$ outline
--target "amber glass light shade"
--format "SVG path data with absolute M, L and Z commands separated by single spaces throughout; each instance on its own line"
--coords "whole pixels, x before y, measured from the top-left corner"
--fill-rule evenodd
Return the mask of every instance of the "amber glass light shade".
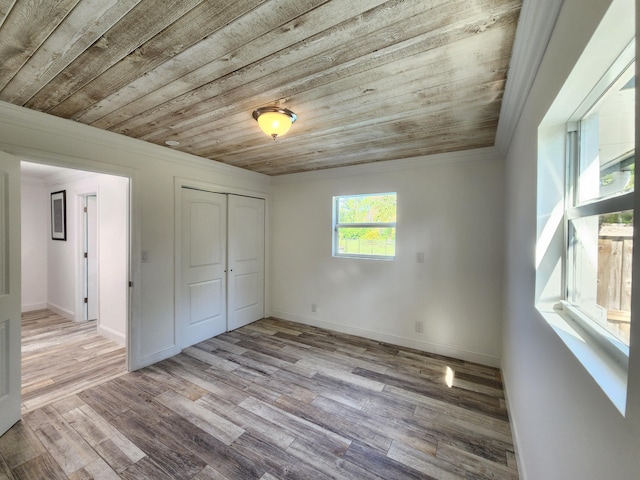
M 297 118 L 295 114 L 289 110 L 275 107 L 262 107 L 253 112 L 253 116 L 257 121 L 259 126 L 267 135 L 271 136 L 274 140 L 278 137 L 287 133 Z

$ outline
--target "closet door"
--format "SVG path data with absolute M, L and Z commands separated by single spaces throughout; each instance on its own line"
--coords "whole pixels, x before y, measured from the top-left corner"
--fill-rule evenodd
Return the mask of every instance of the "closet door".
M 177 317 L 179 337 L 178 344 L 184 348 L 227 331 L 226 287 L 227 201 L 226 195 L 182 188 L 181 209 L 181 252 L 179 288 L 177 306 Z
M 265 227 L 265 201 L 261 199 L 233 195 L 229 195 L 228 204 L 229 221 L 228 246 L 228 259 L 229 263 L 228 282 L 228 329 L 233 330 L 262 318 L 264 313 Z

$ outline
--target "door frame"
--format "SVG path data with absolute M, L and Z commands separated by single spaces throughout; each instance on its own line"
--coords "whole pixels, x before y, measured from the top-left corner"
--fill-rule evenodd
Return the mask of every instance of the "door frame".
M 183 187 L 213 193 L 237 195 L 263 199 L 265 203 L 265 257 L 263 290 L 264 298 L 264 313 L 265 317 L 269 316 L 271 311 L 269 291 L 270 293 L 270 271 L 269 222 L 270 200 L 268 193 L 220 185 L 177 176 L 174 176 L 174 216 L 175 220 L 174 231 L 174 345 L 180 349 L 184 348 L 178 343 L 181 337 L 180 326 L 178 320 L 178 298 L 180 286 L 177 281 L 180 264 L 180 258 L 182 245 L 181 236 L 178 228 L 182 223 L 182 202 L 181 193 Z
M 133 287 L 141 282 L 141 269 L 139 264 L 131 260 L 135 258 L 140 258 L 141 244 L 141 194 L 137 186 L 139 182 L 139 175 L 136 170 L 128 167 L 67 156 L 50 152 L 43 152 L 23 147 L 2 150 L 16 157 L 23 161 L 100 174 L 110 175 L 127 178 L 129 182 L 128 205 L 128 223 L 127 256 L 126 261 L 128 278 L 124 280 L 129 284 L 127 297 L 126 340 L 126 371 L 136 370 L 148 364 L 142 362 L 141 347 L 141 320 L 140 316 L 141 306 L 141 291 Z

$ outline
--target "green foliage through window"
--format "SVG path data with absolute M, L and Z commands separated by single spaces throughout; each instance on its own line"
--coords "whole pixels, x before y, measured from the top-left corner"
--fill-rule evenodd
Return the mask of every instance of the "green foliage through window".
M 396 213 L 396 193 L 379 194 L 357 195 L 334 197 L 335 219 L 334 230 L 334 254 L 339 256 L 344 255 L 365 256 L 391 258 L 395 257 Z

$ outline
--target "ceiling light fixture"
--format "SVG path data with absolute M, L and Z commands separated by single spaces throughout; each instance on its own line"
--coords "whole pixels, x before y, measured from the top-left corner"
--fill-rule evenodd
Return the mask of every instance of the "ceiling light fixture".
M 253 117 L 264 132 L 275 140 L 279 136 L 283 135 L 288 132 L 292 124 L 297 120 L 297 115 L 291 111 L 285 108 L 273 107 L 263 107 L 256 109 L 253 113 Z

